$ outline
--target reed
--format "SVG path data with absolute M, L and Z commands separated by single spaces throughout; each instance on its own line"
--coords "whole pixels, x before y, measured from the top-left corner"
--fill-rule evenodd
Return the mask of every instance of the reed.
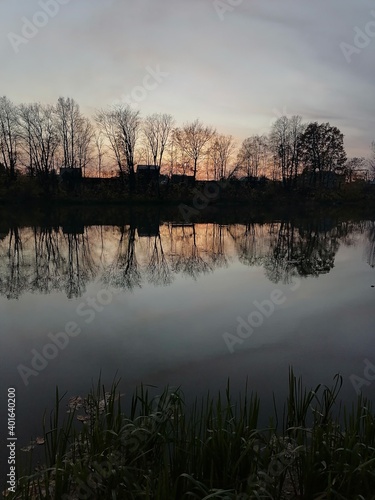
M 375 416 L 369 401 L 361 397 L 349 408 L 342 408 L 339 401 L 342 379 L 337 374 L 331 387 L 319 386 L 308 390 L 290 369 L 289 377 L 289 393 L 282 415 L 273 415 L 267 428 L 259 428 L 260 401 L 256 394 L 250 393 L 247 386 L 242 394 L 234 398 L 228 381 L 226 391 L 214 398 L 209 394 L 189 407 L 185 407 L 183 391 L 166 388 L 160 396 L 152 398 L 148 387 L 142 386 L 132 395 L 129 412 L 124 413 L 117 381 L 107 392 L 99 381 L 86 398 L 74 398 L 69 401 L 70 413 L 61 420 L 63 399 L 57 389 L 55 407 L 48 420 L 44 417 L 45 465 L 33 471 L 28 470 L 19 475 L 17 492 L 7 497 L 21 499 L 78 499 L 83 498 L 144 500 L 217 499 L 358 499 L 375 499 Z M 77 417 L 81 422 L 77 428 Z

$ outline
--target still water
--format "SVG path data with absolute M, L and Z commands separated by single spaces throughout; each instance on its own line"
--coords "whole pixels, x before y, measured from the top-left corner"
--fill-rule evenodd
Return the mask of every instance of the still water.
M 334 217 L 293 219 L 270 216 L 259 220 L 243 217 L 227 222 L 213 218 L 194 223 L 183 223 L 166 216 L 118 216 L 119 208 L 113 216 L 99 217 L 97 221 L 82 221 L 78 215 L 32 223 L 2 220 L 0 236 L 0 288 L 1 356 L 0 374 L 4 402 L 7 386 L 17 389 L 17 434 L 21 446 L 41 432 L 41 419 L 45 408 L 52 408 L 56 385 L 69 396 L 85 395 L 101 372 L 102 381 L 109 386 L 115 376 L 121 379 L 121 388 L 125 395 L 142 382 L 159 387 L 181 386 L 188 400 L 224 388 L 229 376 L 234 393 L 238 393 L 246 384 L 260 394 L 265 414 L 272 414 L 272 392 L 280 401 L 285 397 L 289 365 L 311 386 L 320 383 L 330 384 L 335 373 L 341 373 L 344 381 L 342 399 L 347 402 L 357 399 L 351 376 L 362 377 L 364 394 L 373 397 L 375 382 L 364 379 L 365 359 L 375 364 L 375 287 L 375 221 Z

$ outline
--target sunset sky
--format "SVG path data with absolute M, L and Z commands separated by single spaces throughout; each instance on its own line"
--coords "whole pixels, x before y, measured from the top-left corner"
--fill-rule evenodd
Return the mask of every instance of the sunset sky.
M 207 124 L 215 126 L 219 132 L 230 133 L 239 141 L 253 134 L 268 133 L 272 122 L 279 116 L 298 114 L 306 121 L 331 122 L 345 134 L 345 144 L 349 156 L 369 156 L 371 141 L 375 139 L 375 4 L 370 0 L 147 0 L 129 2 L 118 0 L 0 0 L 1 60 L 0 95 L 5 95 L 16 103 L 37 101 L 53 104 L 59 96 L 73 96 L 86 114 L 92 115 L 95 109 L 130 98 L 132 105 L 139 107 L 143 115 L 156 112 L 171 113 L 179 124 L 199 118 Z M 45 14 L 41 4 L 49 4 L 49 14 Z

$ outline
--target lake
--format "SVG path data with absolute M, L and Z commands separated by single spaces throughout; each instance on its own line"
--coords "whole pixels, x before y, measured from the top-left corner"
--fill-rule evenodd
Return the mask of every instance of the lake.
M 8 386 L 17 390 L 17 433 L 19 445 L 23 445 L 40 433 L 44 409 L 53 407 L 56 384 L 67 397 L 86 394 L 99 375 L 108 387 L 116 376 L 126 397 L 140 382 L 161 388 L 181 386 L 188 400 L 224 389 L 229 378 L 234 394 L 243 389 L 246 383 L 260 395 L 265 418 L 272 414 L 272 392 L 280 402 L 286 395 L 289 365 L 310 386 L 322 383 L 330 385 L 336 372 L 343 376 L 342 401 L 355 401 L 359 387 L 367 397 L 374 395 L 375 341 L 375 219 L 368 216 L 349 217 L 338 212 L 292 217 L 276 213 L 248 214 L 245 209 L 201 214 L 194 223 L 181 219 L 177 209 L 144 208 L 135 210 L 117 206 L 62 209 L 58 211 L 11 212 L 3 210 L 0 226 L 0 275 L 1 361 L 0 372 L 4 395 Z M 6 426 L 2 409 L 2 436 Z

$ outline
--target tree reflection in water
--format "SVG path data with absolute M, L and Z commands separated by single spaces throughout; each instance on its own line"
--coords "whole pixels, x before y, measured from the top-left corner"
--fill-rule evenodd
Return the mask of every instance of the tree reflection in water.
M 7 299 L 18 299 L 22 293 L 26 292 L 29 279 L 29 270 L 25 263 L 21 233 L 20 229 L 16 226 L 10 228 L 7 238 L 8 242 L 4 239 L 4 244 L 5 255 L 1 258 L 1 262 L 0 289 L 2 295 L 6 296 Z
M 149 283 L 159 286 L 161 285 L 164 286 L 170 285 L 173 281 L 173 274 L 170 266 L 164 252 L 162 239 L 159 232 L 158 236 L 150 237 L 151 255 L 148 264 L 146 268 L 146 275 Z
M 211 264 L 210 264 L 212 268 L 219 268 L 228 267 L 229 261 L 229 255 L 226 254 L 225 246 L 226 240 L 225 235 L 227 231 L 226 227 L 219 224 L 206 224 L 205 231 L 205 246 L 208 250 L 208 254 Z
M 375 222 L 334 222 L 328 220 L 297 222 L 283 220 L 279 222 L 258 224 L 254 223 L 225 225 L 209 223 L 182 225 L 171 223 L 145 225 L 145 220 L 140 230 L 135 222 L 117 227 L 109 226 L 104 229 L 100 226 L 76 228 L 57 227 L 21 228 L 16 225 L 11 226 L 7 233 L 2 231 L 0 241 L 0 294 L 8 299 L 17 299 L 25 292 L 43 293 L 62 292 L 69 298 L 77 298 L 83 295 L 89 282 L 98 279 L 107 287 L 132 291 L 147 283 L 156 286 L 170 285 L 178 275 L 198 280 L 202 275 L 227 266 L 234 259 L 247 266 L 262 266 L 268 279 L 274 283 L 291 283 L 295 277 L 317 276 L 328 273 L 334 267 L 335 257 L 340 245 L 352 246 L 365 243 L 367 263 L 375 267 Z
M 372 268 L 374 268 L 375 266 L 375 221 L 370 221 L 369 224 L 368 232 L 367 237 L 367 261 Z
M 238 224 L 229 226 L 228 231 L 235 244 L 236 249 L 239 261 L 243 264 L 249 266 L 259 266 L 263 264 L 269 252 L 270 239 L 273 229 L 273 223 L 269 226 L 252 223 L 246 224 Z
M 74 232 L 65 234 L 65 240 L 68 250 L 67 260 L 64 267 L 62 275 L 63 279 L 63 287 L 68 298 L 77 298 L 83 295 L 86 290 L 86 284 L 96 277 L 99 265 L 94 262 L 91 251 L 91 242 L 86 228 L 82 234 Z
M 117 289 L 125 289 L 132 290 L 135 288 L 140 288 L 142 283 L 142 277 L 137 260 L 135 247 L 136 237 L 136 228 L 132 226 L 120 228 L 120 237 L 115 257 L 113 261 L 103 273 L 102 280 L 103 283 L 108 286 L 112 286 Z
M 60 234 L 59 229 L 51 228 L 34 228 L 34 269 L 33 278 L 31 282 L 31 291 L 46 294 L 60 290 L 61 285 L 63 278 L 64 259 L 60 250 Z
M 176 239 L 179 243 L 172 255 L 172 266 L 173 272 L 188 276 L 196 280 L 202 274 L 212 272 L 213 268 L 202 258 L 201 253 L 205 250 L 197 244 L 197 233 L 195 224 L 190 225 L 176 226 L 174 228 L 178 235 Z
M 270 281 L 276 283 L 281 282 L 287 284 L 292 282 L 294 277 L 318 276 L 329 272 L 334 266 L 334 259 L 339 246 L 339 242 L 337 233 L 334 229 L 330 231 L 320 231 L 318 227 L 314 226 L 302 228 L 296 228 L 293 223 L 283 221 L 271 241 L 271 251 L 265 265 L 266 274 Z

